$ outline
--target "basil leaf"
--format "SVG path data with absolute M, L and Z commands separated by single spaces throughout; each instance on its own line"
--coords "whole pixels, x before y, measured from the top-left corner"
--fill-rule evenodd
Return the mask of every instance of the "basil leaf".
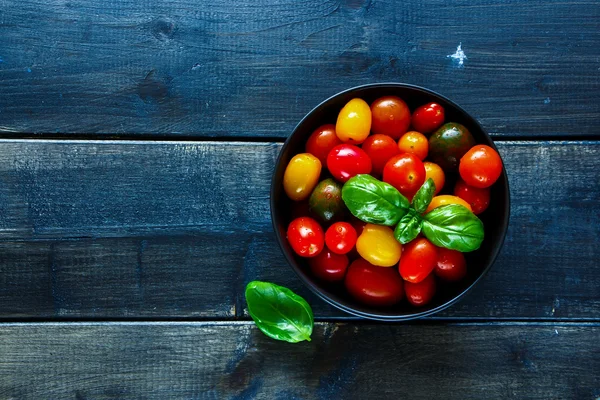
M 245 295 L 250 315 L 260 330 L 266 335 L 274 339 L 295 343 L 306 340 L 310 341 L 314 323 L 313 313 L 309 304 L 302 298 L 287 288 L 269 282 L 253 281 L 246 286 Z
M 413 207 L 418 213 L 422 213 L 426 210 L 432 199 L 434 195 L 436 188 L 433 179 L 428 178 L 417 192 L 413 198 L 412 203 Z
M 410 206 L 409 202 L 399 191 L 389 184 L 380 181 L 367 174 L 359 174 L 347 181 L 342 188 L 342 198 L 347 207 L 354 216 L 364 222 L 382 225 L 391 226 L 397 224 L 400 220 L 407 212 Z
M 421 230 L 422 218 L 414 210 L 410 210 L 400 221 L 396 227 L 394 231 L 394 235 L 397 241 L 403 244 L 408 243 L 417 237 Z
M 424 234 L 431 242 L 437 246 L 464 252 L 468 252 L 476 250 L 480 247 L 484 237 L 484 226 L 480 219 L 463 206 L 455 204 L 451 204 L 436 208 L 423 217 L 422 230 Z

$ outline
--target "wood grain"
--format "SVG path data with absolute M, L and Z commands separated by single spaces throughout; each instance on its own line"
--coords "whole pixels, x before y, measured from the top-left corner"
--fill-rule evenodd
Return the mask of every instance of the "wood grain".
M 361 84 L 386 81 L 406 82 L 431 88 L 461 104 L 497 136 L 599 135 L 596 122 L 600 116 L 600 81 L 598 72 L 600 4 L 596 1 L 524 0 L 515 1 L 487 0 L 465 1 L 411 0 L 400 3 L 393 0 L 311 0 L 299 3 L 270 0 L 239 0 L 233 8 L 229 1 L 200 2 L 188 0 L 111 1 L 105 7 L 89 0 L 2 0 L 0 18 L 0 79 L 3 88 L 0 98 L 0 134 L 76 134 L 255 137 L 284 138 L 311 108 L 338 91 Z M 461 43 L 467 58 L 462 66 L 450 57 Z
M 326 305 L 305 288 L 286 263 L 274 237 L 269 214 L 269 184 L 279 145 L 256 143 L 164 142 L 1 140 L 0 145 L 0 318 L 144 319 L 245 317 L 242 289 L 249 280 L 264 279 L 288 286 L 310 300 L 318 318 L 346 318 L 345 314 Z M 512 195 L 511 223 L 504 248 L 490 274 L 468 297 L 436 317 L 446 319 L 551 319 L 555 320 L 600 319 L 599 268 L 600 215 L 598 211 L 600 142 L 499 142 L 508 172 Z
M 452 325 L 443 330 L 441 326 L 317 324 L 312 341 L 293 345 L 268 339 L 250 323 L 205 323 L 3 324 L 0 328 L 0 398 L 149 399 L 340 399 L 393 398 L 495 399 L 500 398 L 537 399 L 596 399 L 600 394 L 600 383 L 594 371 L 600 370 L 598 344 L 600 329 L 599 325 L 555 324 L 527 325 Z

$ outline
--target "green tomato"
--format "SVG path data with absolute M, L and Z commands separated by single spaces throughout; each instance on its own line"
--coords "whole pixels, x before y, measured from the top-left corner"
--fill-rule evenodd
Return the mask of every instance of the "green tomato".
M 476 144 L 474 138 L 466 127 L 457 123 L 446 123 L 437 130 L 429 139 L 429 156 L 432 161 L 440 166 L 445 170 L 453 170 L 457 169 L 460 160 L 467 151 Z
M 309 199 L 309 208 L 311 213 L 323 222 L 326 223 L 334 222 L 343 218 L 345 214 L 345 207 L 342 200 L 342 194 L 341 196 L 342 186 L 333 179 L 329 178 L 318 183 L 311 195 Z

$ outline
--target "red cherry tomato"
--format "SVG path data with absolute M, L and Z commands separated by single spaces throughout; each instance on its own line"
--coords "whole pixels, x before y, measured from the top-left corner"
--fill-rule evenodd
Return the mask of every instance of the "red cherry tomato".
M 390 136 L 381 134 L 374 134 L 376 135 L 369 136 L 363 144 L 362 148 L 370 158 L 372 162 L 372 169 L 374 174 L 381 175 L 385 165 L 390 158 L 400 153 L 398 146 L 394 140 Z
M 464 181 L 458 180 L 455 186 L 454 191 L 454 195 L 464 200 L 469 203 L 472 209 L 473 213 L 477 215 L 481 213 L 487 209 L 490 203 L 490 188 L 478 188 L 467 185 Z
M 440 278 L 446 281 L 454 282 L 459 281 L 465 277 L 467 272 L 465 257 L 461 252 L 444 248 L 438 248 L 438 257 L 435 269 L 435 274 Z
M 360 174 L 367 174 L 371 173 L 372 167 L 371 159 L 369 157 L 362 149 L 354 145 L 348 144 L 342 144 L 333 148 L 330 152 L 327 158 L 327 167 L 334 178 L 342 182 L 345 182 L 354 176 Z
M 397 189 L 410 200 L 422 185 L 425 182 L 426 172 L 423 162 L 414 154 L 405 153 L 393 157 L 389 159 L 384 168 L 383 173 L 383 181 L 389 183 Z
M 438 256 L 438 251 L 436 246 L 424 238 L 418 238 L 409 243 L 404 246 L 403 253 L 399 265 L 399 272 L 402 278 L 407 281 L 413 283 L 417 283 L 422 281 L 432 272 L 436 265 Z
M 327 229 L 325 236 L 325 242 L 328 248 L 333 252 L 337 254 L 346 254 L 354 248 L 357 240 L 357 233 L 354 227 L 349 222 L 336 222 Z
M 436 288 L 436 283 L 434 274 L 429 274 L 423 281 L 416 283 L 406 282 L 404 287 L 406 295 L 408 302 L 415 306 L 422 306 L 427 304 L 431 301 L 435 294 Z
M 428 103 L 416 109 L 412 116 L 412 125 L 414 129 L 420 132 L 425 133 L 431 132 L 438 128 L 443 124 L 445 117 L 445 112 L 443 107 L 436 103 Z
M 325 281 L 332 282 L 343 280 L 349 263 L 349 258 L 344 254 L 336 254 L 326 248 L 319 254 L 309 260 L 309 264 L 311 271 L 317 278 Z
M 356 299 L 362 303 L 373 306 L 389 306 L 397 303 L 403 298 L 403 284 L 402 280 L 395 269 L 375 266 L 362 259 L 357 259 L 352 263 L 348 269 L 345 280 L 345 286 L 348 292 Z
M 384 134 L 392 137 L 393 139 L 398 140 L 402 134 L 406 132 L 410 124 L 410 111 L 406 103 L 401 99 L 395 96 L 385 96 L 374 101 L 371 106 L 372 122 L 371 129 L 374 134 Z
M 309 138 L 306 144 L 306 152 L 311 154 L 318 158 L 324 166 L 326 164 L 327 157 L 332 148 L 342 143 L 342 141 L 337 137 L 334 124 L 326 124 L 316 129 Z
M 293 220 L 289 225 L 287 231 L 287 238 L 293 250 L 299 255 L 303 257 L 313 257 L 318 255 L 324 248 L 324 233 L 320 225 L 313 219 L 309 217 L 301 217 Z
M 498 153 L 491 147 L 484 145 L 475 145 L 461 158 L 459 166 L 459 172 L 461 177 L 468 185 L 479 188 L 487 188 L 497 181 L 502 172 L 502 162 Z

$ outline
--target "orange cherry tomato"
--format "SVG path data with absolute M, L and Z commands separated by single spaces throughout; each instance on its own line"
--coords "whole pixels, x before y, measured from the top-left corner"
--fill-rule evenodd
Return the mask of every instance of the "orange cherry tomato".
M 435 195 L 436 195 L 443 189 L 445 182 L 445 175 L 443 169 L 439 165 L 432 162 L 425 161 L 424 165 L 426 173 L 426 177 L 425 180 L 431 178 L 434 182 L 436 188 Z
M 472 209 L 473 213 L 477 215 L 480 214 L 487 209 L 490 203 L 490 188 L 479 188 L 467 185 L 464 181 L 458 180 L 455 186 L 454 191 L 454 195 L 459 197 L 469 203 Z
M 364 100 L 357 98 L 351 100 L 343 107 L 338 116 L 335 129 L 338 137 L 342 142 L 346 143 L 359 144 L 363 143 L 370 133 L 371 127 L 371 110 L 369 106 Z
M 417 156 L 407 153 L 403 153 L 395 156 L 388 160 L 383 171 L 383 181 L 392 185 L 402 194 L 410 200 L 422 185 L 425 181 L 426 172 L 423 163 Z
M 337 137 L 334 124 L 327 124 L 322 126 L 321 126 L 314 131 L 309 138 L 306 144 L 306 152 L 316 156 L 321 162 L 325 166 L 327 157 L 331 149 L 337 145 L 342 144 L 341 140 Z
M 417 283 L 423 281 L 434 269 L 436 265 L 438 257 L 437 247 L 424 238 L 418 238 L 404 246 L 403 253 L 399 265 L 399 272 L 402 278 L 407 281 L 413 283 Z
M 372 130 L 374 134 L 384 134 L 392 137 L 393 139 L 398 140 L 402 134 L 406 132 L 410 124 L 411 117 L 409 108 L 403 100 L 395 96 L 385 96 L 374 101 L 371 106 L 372 118 Z
M 390 158 L 400 153 L 400 152 L 396 143 L 390 136 L 381 134 L 376 134 L 368 137 L 363 144 L 362 148 L 370 158 L 372 162 L 372 172 L 377 175 L 381 175 L 385 165 Z
M 460 176 L 468 185 L 479 188 L 486 188 L 495 183 L 502 173 L 502 162 L 498 153 L 491 147 L 484 145 L 475 145 L 460 159 L 459 170 Z
M 321 163 L 318 158 L 311 154 L 307 153 L 301 153 L 293 157 L 288 164 L 284 173 L 283 183 L 284 189 L 288 197 L 294 201 L 300 201 L 308 198 L 318 182 L 321 171 Z
M 427 156 L 429 147 L 429 141 L 424 135 L 419 132 L 415 131 L 411 131 L 404 134 L 400 139 L 398 143 L 398 147 L 401 153 L 410 153 L 416 155 L 420 160 L 424 160 Z
M 471 205 L 467 202 L 459 197 L 451 195 L 440 195 L 434 197 L 425 212 L 425 214 L 428 213 L 434 209 L 441 206 L 451 204 L 456 204 L 461 205 L 472 211 Z

